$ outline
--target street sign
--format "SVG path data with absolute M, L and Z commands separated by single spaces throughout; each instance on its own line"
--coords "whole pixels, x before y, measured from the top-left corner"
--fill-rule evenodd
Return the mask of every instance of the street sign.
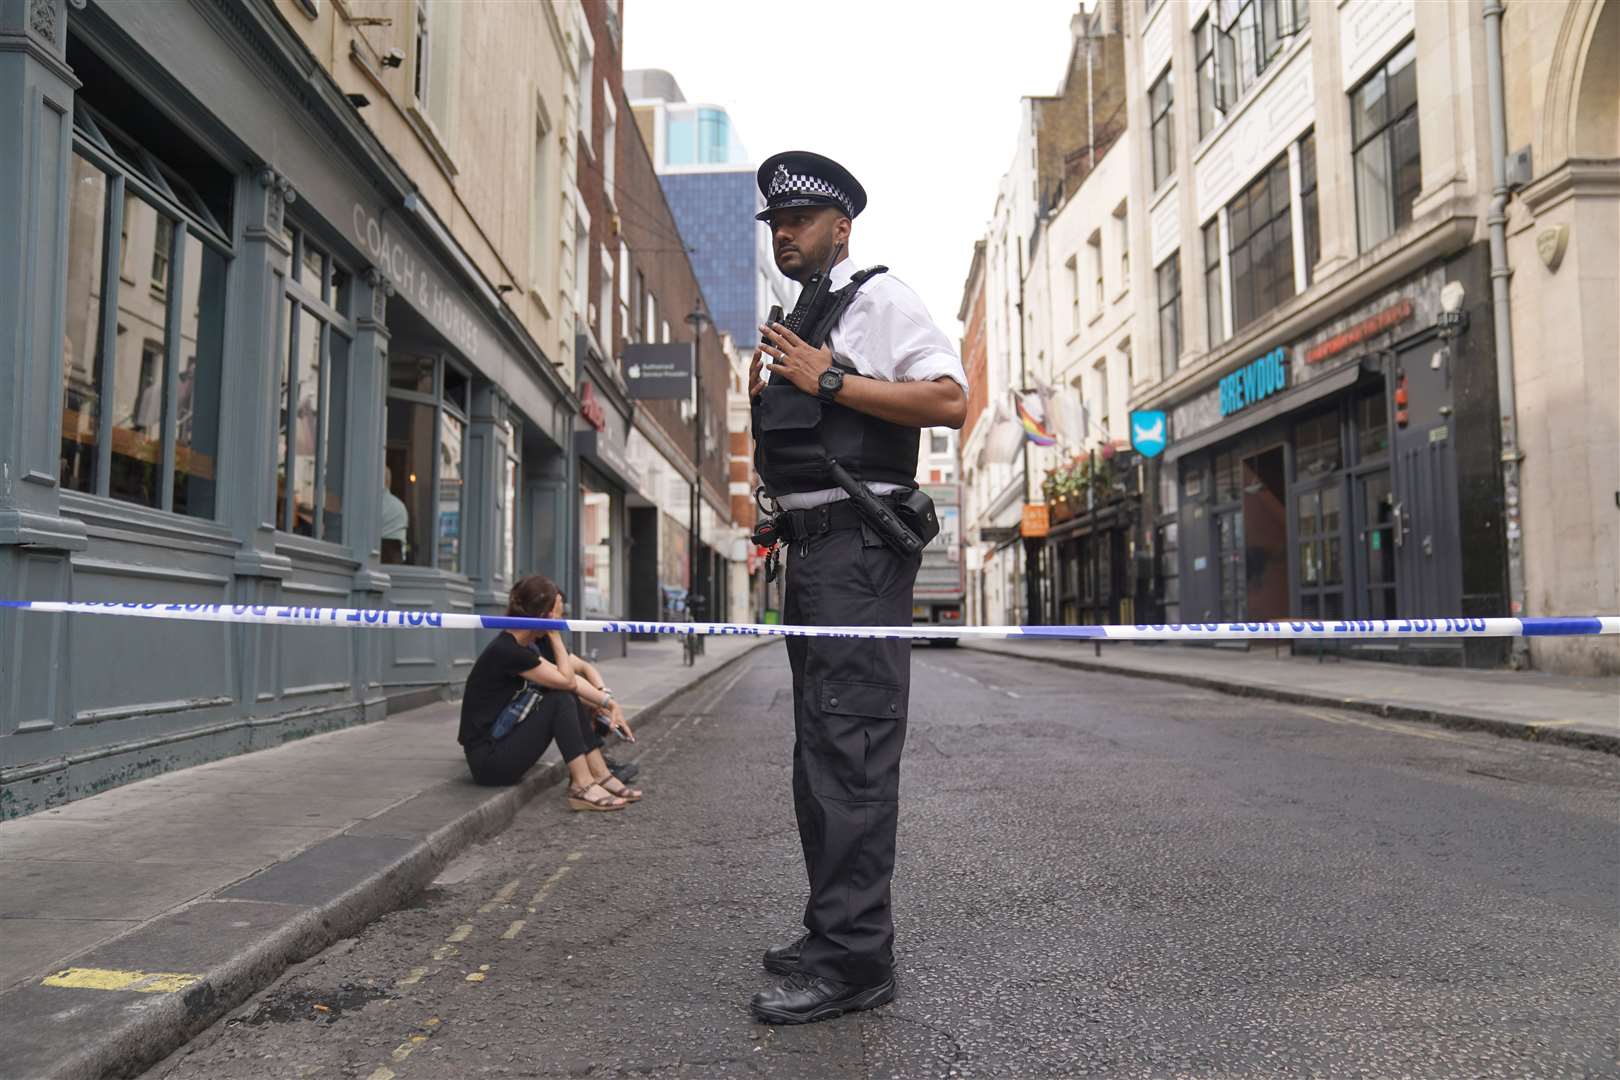
M 629 398 L 636 400 L 688 400 L 692 394 L 692 347 L 690 343 L 675 342 L 664 344 L 630 344 L 625 347 L 622 362 Z
M 1156 457 L 1164 450 L 1167 443 L 1167 420 L 1165 412 L 1161 410 L 1135 411 L 1130 414 L 1131 445 L 1146 458 Z

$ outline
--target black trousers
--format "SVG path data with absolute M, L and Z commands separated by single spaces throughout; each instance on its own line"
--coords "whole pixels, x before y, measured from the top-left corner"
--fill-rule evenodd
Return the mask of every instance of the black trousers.
M 801 952 L 801 968 L 811 974 L 867 985 L 888 978 L 894 965 L 890 885 L 895 856 L 900 758 L 905 739 L 910 670 L 909 641 L 788 637 L 794 691 L 795 733 L 793 780 L 794 803 L 810 890 L 803 921 L 810 935 Z M 909 625 L 919 556 L 901 556 L 863 527 L 824 533 L 791 543 L 783 613 L 786 623 L 811 625 Z
M 465 755 L 475 783 L 488 786 L 506 786 L 514 784 L 539 760 L 554 738 L 566 762 L 603 745 L 591 718 L 591 710 L 572 692 L 548 690 L 526 720 L 497 742 L 486 741 L 466 746 Z

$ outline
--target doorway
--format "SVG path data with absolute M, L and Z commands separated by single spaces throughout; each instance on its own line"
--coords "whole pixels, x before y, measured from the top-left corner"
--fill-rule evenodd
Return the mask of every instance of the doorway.
M 1254 620 L 1280 620 L 1289 616 L 1288 532 L 1284 448 L 1279 445 L 1243 459 L 1242 517 L 1244 536 L 1245 607 L 1247 618 Z

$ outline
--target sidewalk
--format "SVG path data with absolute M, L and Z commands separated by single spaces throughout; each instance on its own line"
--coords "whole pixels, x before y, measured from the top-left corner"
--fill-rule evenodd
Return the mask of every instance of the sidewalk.
M 155 777 L 0 826 L 0 1078 L 131 1076 L 167 1054 L 296 963 L 359 929 L 425 887 L 452 856 L 503 829 L 525 803 L 563 777 L 555 746 L 517 788 L 491 789 L 472 784 L 455 740 L 460 705 L 445 701 L 359 726 Z M 630 643 L 628 656 L 599 663 L 637 732 L 683 692 L 711 678 L 769 640 L 710 638 L 695 668 L 685 668 L 677 639 Z M 619 742 L 609 752 L 623 760 L 638 748 Z
M 1388 663 L 1298 656 L 1270 646 L 1247 650 L 1164 644 L 1106 643 L 1098 653 L 1089 640 L 962 640 L 963 647 L 1092 671 L 1168 681 L 1236 695 L 1373 713 L 1381 716 L 1489 731 L 1499 735 L 1560 743 L 1620 754 L 1620 677 L 1577 678 L 1543 673 L 1420 667 Z

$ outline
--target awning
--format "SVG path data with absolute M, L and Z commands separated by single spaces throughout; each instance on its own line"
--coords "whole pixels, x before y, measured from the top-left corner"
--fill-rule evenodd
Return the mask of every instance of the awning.
M 1361 364 L 1349 364 L 1333 373 L 1315 378 L 1280 394 L 1251 409 L 1245 410 L 1231 421 L 1221 423 L 1185 440 L 1174 440 L 1163 452 L 1163 461 L 1171 462 L 1184 455 L 1226 440 L 1242 432 L 1265 423 L 1277 417 L 1349 388 L 1362 377 Z

